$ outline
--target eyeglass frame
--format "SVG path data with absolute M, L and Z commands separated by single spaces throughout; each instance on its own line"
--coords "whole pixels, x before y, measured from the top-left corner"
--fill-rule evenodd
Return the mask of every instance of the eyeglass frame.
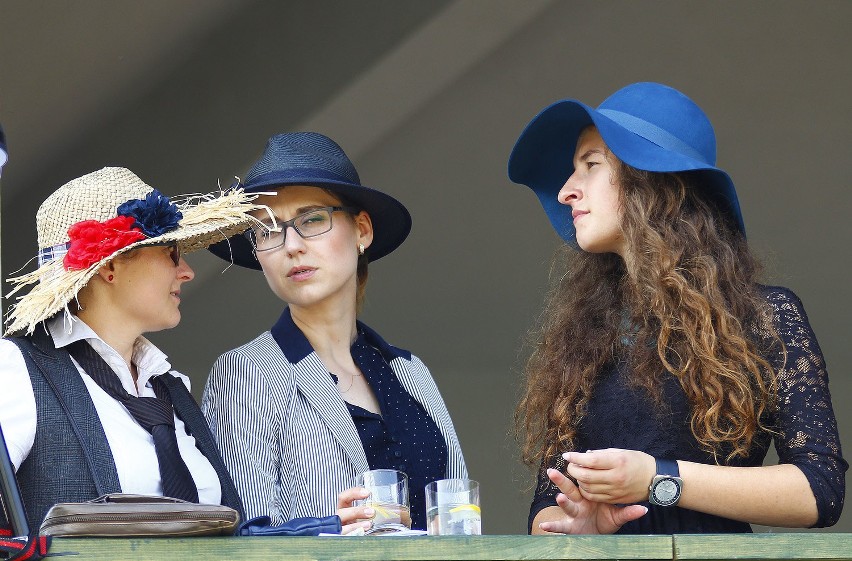
M 291 219 L 286 221 L 279 221 L 273 214 L 273 219 L 277 221 L 277 226 L 270 228 L 264 224 L 268 231 L 282 234 L 281 243 L 275 246 L 262 249 L 257 248 L 255 237 L 255 232 L 256 228 L 250 228 L 241 234 L 250 244 L 254 252 L 265 252 L 280 248 L 286 243 L 286 230 L 292 227 L 302 239 L 308 239 L 319 236 L 328 232 L 333 228 L 333 213 L 340 211 L 346 212 L 356 216 L 362 209 L 350 206 L 325 206 L 323 207 L 317 207 L 299 214 Z M 327 230 L 315 234 L 307 235 L 303 234 L 296 225 L 296 221 L 308 214 L 314 213 L 320 211 L 324 211 L 328 212 L 329 218 L 329 226 Z
M 148 247 L 169 247 L 169 256 L 173 263 L 175 267 L 178 267 L 183 254 L 179 243 L 174 242 L 170 243 L 163 243 L 153 244 Z
M 183 251 L 182 251 L 179 243 L 175 242 L 169 243 L 158 243 L 152 244 L 146 247 L 169 247 L 169 256 L 175 267 L 178 267 L 183 256 Z

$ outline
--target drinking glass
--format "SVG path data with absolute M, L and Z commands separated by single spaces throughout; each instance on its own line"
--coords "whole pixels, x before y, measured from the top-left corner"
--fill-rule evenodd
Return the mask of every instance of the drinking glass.
M 465 479 L 446 479 L 432 482 L 426 485 L 425 489 L 427 513 L 427 531 L 429 535 L 481 535 L 481 516 L 479 483 L 473 480 Z
M 354 501 L 356 505 L 365 505 L 373 508 L 375 513 L 369 533 L 377 533 L 383 531 L 410 529 L 411 525 L 411 520 L 408 490 L 408 478 L 406 474 L 397 470 L 383 469 L 366 471 L 356 477 L 356 486 L 364 487 L 370 492 L 370 496 L 363 500 Z

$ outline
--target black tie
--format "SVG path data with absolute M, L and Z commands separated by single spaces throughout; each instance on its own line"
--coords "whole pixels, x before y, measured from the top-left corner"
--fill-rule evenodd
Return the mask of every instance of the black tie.
M 188 469 L 179 452 L 174 423 L 174 412 L 168 392 L 156 377 L 151 380 L 157 397 L 138 397 L 131 395 L 123 388 L 117 375 L 98 353 L 83 339 L 66 346 L 70 354 L 106 393 L 122 403 L 141 426 L 151 433 L 153 438 L 161 476 L 164 495 L 192 502 L 198 503 L 197 488 Z

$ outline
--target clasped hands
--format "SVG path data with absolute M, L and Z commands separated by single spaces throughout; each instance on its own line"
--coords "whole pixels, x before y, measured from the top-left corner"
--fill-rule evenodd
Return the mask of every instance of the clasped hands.
M 619 449 L 605 449 L 584 452 L 569 452 L 562 455 L 567 464 L 566 472 L 577 484 L 556 469 L 547 469 L 548 478 L 562 491 L 556 498 L 556 502 L 566 516 L 562 519 L 542 522 L 538 527 L 547 532 L 570 534 L 610 534 L 616 532 L 623 524 L 639 518 L 647 513 L 647 508 L 641 505 L 629 504 L 648 500 L 649 485 L 656 472 L 656 465 L 653 457 L 643 452 Z

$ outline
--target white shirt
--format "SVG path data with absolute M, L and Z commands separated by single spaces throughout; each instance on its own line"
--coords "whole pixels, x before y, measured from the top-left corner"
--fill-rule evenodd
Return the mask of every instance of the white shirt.
M 114 460 L 123 493 L 162 495 L 162 485 L 152 435 L 141 426 L 121 403 L 108 394 L 71 358 L 86 385 L 104 429 Z M 31 381 L 24 359 L 18 347 L 10 341 L 0 339 L 0 421 L 11 459 L 17 470 L 30 453 L 34 442 L 37 420 L 36 404 Z M 63 314 L 46 323 L 57 349 L 84 338 L 116 373 L 128 394 L 144 397 L 157 397 L 149 381 L 152 377 L 168 372 L 180 378 L 189 390 L 190 382 L 186 376 L 172 370 L 166 356 L 147 339 L 140 337 L 134 343 L 132 359 L 138 370 L 138 378 L 135 385 L 131 372 L 121 355 L 99 338 L 85 322 L 75 317 L 63 327 Z M 197 449 L 194 438 L 187 433 L 183 422 L 175 415 L 175 426 L 179 450 L 198 488 L 199 502 L 209 504 L 220 504 L 221 488 L 217 474 L 207 458 Z

